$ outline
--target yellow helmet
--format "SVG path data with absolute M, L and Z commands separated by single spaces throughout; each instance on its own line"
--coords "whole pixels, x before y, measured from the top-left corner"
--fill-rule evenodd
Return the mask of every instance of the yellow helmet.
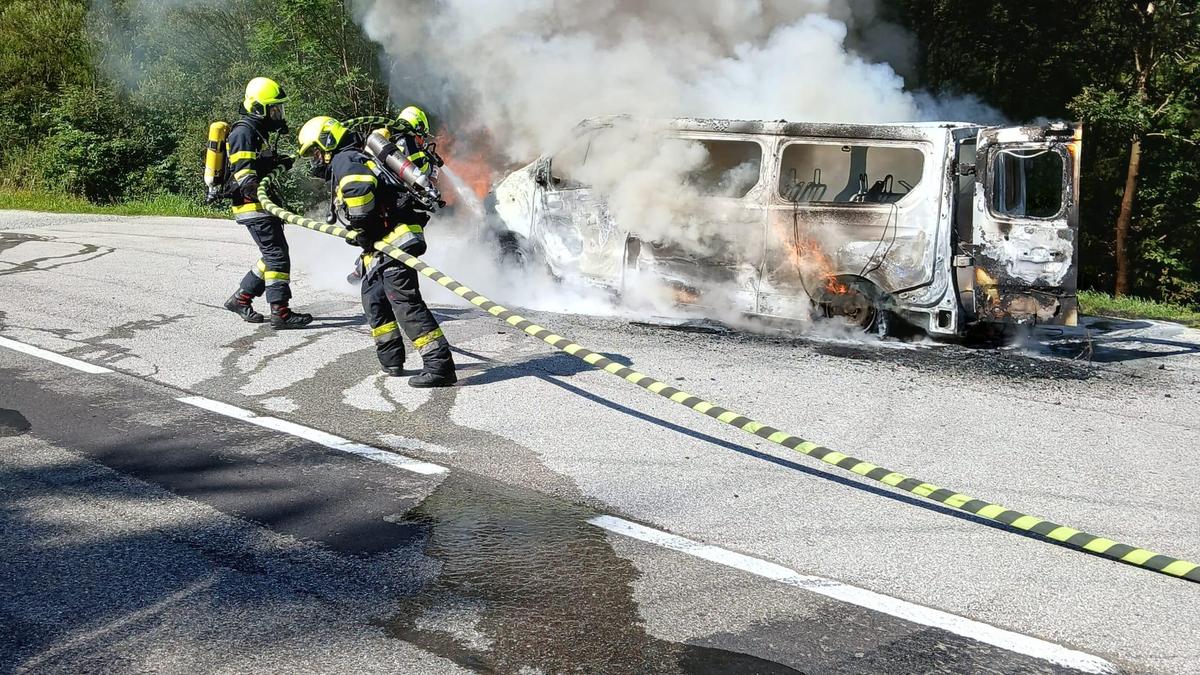
M 429 133 L 430 127 L 428 118 L 425 112 L 416 106 L 408 106 L 399 114 L 399 120 L 404 122 L 418 133 L 424 135 Z
M 327 116 L 317 116 L 305 123 L 299 132 L 297 140 L 299 148 L 298 152 L 299 156 L 305 156 L 312 152 L 314 148 L 318 148 L 325 153 L 332 152 L 339 146 L 348 129 L 335 119 Z
M 287 100 L 286 94 L 281 86 L 271 78 L 258 77 L 251 80 L 247 85 L 243 105 L 244 109 L 250 114 L 266 117 L 270 106 L 282 104 Z

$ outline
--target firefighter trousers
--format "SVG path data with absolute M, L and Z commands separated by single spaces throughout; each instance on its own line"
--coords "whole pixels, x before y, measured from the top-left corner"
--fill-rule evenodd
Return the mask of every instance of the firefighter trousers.
M 265 294 L 268 302 L 272 304 L 287 304 L 291 297 L 290 284 L 290 263 L 289 248 L 284 232 L 284 224 L 280 219 L 270 215 L 238 221 L 245 225 L 260 251 L 261 257 L 253 268 L 246 274 L 241 283 L 241 291 L 256 298 Z
M 369 256 L 362 266 L 366 269 L 361 284 L 362 304 L 375 341 L 379 361 L 384 368 L 402 368 L 405 360 L 405 349 L 400 330 L 407 336 L 422 359 L 423 371 L 437 375 L 452 375 L 455 368 L 449 345 L 435 318 L 423 300 L 419 287 L 419 277 L 416 271 L 396 261 L 375 261 L 378 266 L 371 268 Z

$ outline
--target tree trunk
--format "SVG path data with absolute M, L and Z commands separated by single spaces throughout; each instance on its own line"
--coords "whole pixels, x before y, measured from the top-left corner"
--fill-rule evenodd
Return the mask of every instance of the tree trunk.
M 1142 157 L 1142 131 L 1136 131 L 1132 137 L 1125 187 L 1115 228 L 1115 253 L 1116 273 L 1114 297 L 1126 296 L 1130 290 L 1130 259 L 1128 245 L 1128 237 L 1132 220 Z M 1138 0 L 1133 7 L 1137 13 L 1142 35 L 1141 41 L 1134 47 L 1135 95 L 1139 102 L 1145 103 L 1149 97 L 1149 81 L 1155 58 L 1154 25 L 1156 6 L 1152 0 Z
M 1142 154 L 1140 136 L 1135 136 L 1132 141 L 1125 186 L 1115 230 L 1115 246 L 1116 278 L 1114 296 L 1119 297 L 1127 295 L 1130 289 L 1129 274 L 1130 268 L 1128 248 L 1128 235 L 1132 219 Z

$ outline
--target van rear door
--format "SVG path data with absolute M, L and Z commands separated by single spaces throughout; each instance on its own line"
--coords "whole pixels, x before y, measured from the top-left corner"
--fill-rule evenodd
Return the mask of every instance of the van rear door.
M 977 138 L 976 177 L 972 248 L 975 272 L 975 302 L 977 317 L 988 322 L 1075 325 L 1077 318 L 1079 164 L 1082 128 L 1059 123 L 1038 126 L 984 128 Z

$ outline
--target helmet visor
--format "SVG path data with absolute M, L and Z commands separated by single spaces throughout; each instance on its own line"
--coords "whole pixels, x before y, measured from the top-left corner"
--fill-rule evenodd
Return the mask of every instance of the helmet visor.
M 284 104 L 280 103 L 278 104 L 274 104 L 267 106 L 267 117 L 274 121 L 280 121 L 284 120 L 285 108 Z

